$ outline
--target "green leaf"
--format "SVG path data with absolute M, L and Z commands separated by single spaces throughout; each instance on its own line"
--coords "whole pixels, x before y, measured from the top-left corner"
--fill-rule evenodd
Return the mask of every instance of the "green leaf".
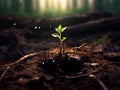
M 58 37 L 59 39 L 59 37 L 58 33 L 54 33 L 50 35 L 54 36 L 52 37 Z
M 54 28 L 56 29 L 54 30 L 60 34 L 60 30 L 59 32 L 58 28 Z
M 68 27 L 63 27 L 61 31 L 62 32 L 64 32 L 67 28 Z
M 62 25 L 59 25 L 57 29 L 58 29 L 58 30 L 60 33 L 62 29 Z
M 63 42 L 64 41 L 68 38 L 67 37 L 63 37 L 61 41 Z

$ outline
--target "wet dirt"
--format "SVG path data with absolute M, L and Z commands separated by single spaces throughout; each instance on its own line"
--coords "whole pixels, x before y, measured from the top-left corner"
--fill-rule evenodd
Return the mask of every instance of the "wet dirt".
M 10 27 L 12 26 L 1 28 L 0 37 L 0 49 L 0 90 L 105 90 L 100 84 L 98 81 L 101 80 L 102 82 L 108 90 L 120 90 L 120 65 L 119 56 L 116 57 L 118 58 L 110 58 L 112 57 L 107 58 L 105 57 L 105 53 L 97 52 L 98 53 L 93 53 L 91 49 L 92 47 L 91 45 L 87 44 L 81 48 L 80 47 L 84 41 L 81 42 L 81 38 L 78 37 L 74 38 L 70 38 L 70 40 L 66 41 L 67 46 L 65 49 L 65 54 L 61 57 L 57 56 L 59 51 L 57 47 L 58 45 L 56 41 L 51 38 L 50 38 L 49 34 L 50 32 L 46 34 L 44 31 L 41 31 L 29 28 L 24 25 L 20 24 L 22 26 L 15 27 L 11 29 L 14 34 L 14 35 L 10 33 Z M 9 63 L 11 63 L 15 62 L 26 55 L 30 53 L 34 53 L 35 52 L 39 52 L 39 54 L 33 54 L 27 58 L 21 60 L 21 61 L 10 66 L 8 70 L 6 68 Z M 90 75 L 94 75 L 98 80 L 96 80 L 95 78 L 91 78 Z M 6 73 L 5 73 L 2 78 L 2 74 L 6 71 Z M 25 21 L 29 23 L 29 20 Z M 90 39 L 86 41 L 89 41 L 90 43 Z M 38 21 L 37 26 L 39 23 Z M 7 18 L 10 19 L 12 18 Z M 47 37 L 45 36 L 48 35 Z

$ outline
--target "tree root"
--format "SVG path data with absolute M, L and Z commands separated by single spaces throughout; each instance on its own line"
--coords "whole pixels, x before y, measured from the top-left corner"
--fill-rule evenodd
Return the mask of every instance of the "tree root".
M 98 78 L 93 74 L 90 74 L 89 77 L 94 79 L 94 80 L 98 82 L 103 89 L 104 90 L 108 90 L 108 89 L 104 83 Z
M 11 66 L 7 66 L 3 73 L 2 73 L 0 77 L 0 81 L 2 81 L 2 79 L 5 75 L 9 69 L 10 67 Z
M 19 63 L 24 60 L 26 60 L 26 59 L 40 54 L 40 52 L 34 52 L 36 53 L 31 53 L 26 55 L 22 57 L 16 61 L 12 63 L 7 64 L 3 65 L 6 67 L 4 71 L 3 72 L 0 77 L 0 81 L 2 81 L 3 78 L 7 72 L 11 67 L 12 66 Z
M 35 53 L 31 53 L 26 55 L 22 57 L 16 61 L 12 63 L 6 64 L 3 66 L 12 66 L 19 63 L 24 60 L 31 57 L 35 56 L 40 54 L 40 52 L 33 52 Z
M 75 79 L 88 76 L 88 77 L 92 78 L 100 84 L 100 85 L 103 89 L 104 90 L 108 90 L 108 89 L 104 83 L 93 74 L 94 73 L 98 71 L 93 71 L 86 74 L 83 74 L 75 76 L 64 76 L 65 78 L 70 79 Z
M 88 76 L 93 73 L 96 73 L 98 71 L 96 70 L 97 71 L 92 71 L 85 74 L 81 74 L 74 76 L 62 76 L 68 79 L 75 79 Z

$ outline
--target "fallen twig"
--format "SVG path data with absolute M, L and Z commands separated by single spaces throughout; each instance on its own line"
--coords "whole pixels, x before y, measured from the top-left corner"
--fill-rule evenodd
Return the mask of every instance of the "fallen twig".
M 73 47 L 77 50 L 78 48 L 79 50 L 83 47 L 86 46 L 86 43 L 84 43 L 78 47 Z
M 7 72 L 10 68 L 12 66 L 24 60 L 33 56 L 38 55 L 41 53 L 39 52 L 34 52 L 36 53 L 31 53 L 26 55 L 22 57 L 16 61 L 12 63 L 6 64 L 4 65 L 6 68 L 3 72 L 0 77 L 0 81 L 1 81 Z
M 79 49 L 86 45 L 86 43 L 82 44 L 80 47 L 79 45 Z
M 7 72 L 9 70 L 10 66 L 7 66 L 3 73 L 2 73 L 0 77 L 0 81 L 2 81 L 3 78 Z
M 22 57 L 16 61 L 12 63 L 6 64 L 3 66 L 11 66 L 16 64 L 26 59 L 40 54 L 40 52 L 34 52 L 36 53 L 31 53 L 26 55 Z
M 84 77 L 88 76 L 93 73 L 96 73 L 98 71 L 93 71 L 89 72 L 85 74 L 81 74 L 74 76 L 64 76 L 65 78 L 70 79 L 74 79 Z
M 98 82 L 103 89 L 104 90 L 108 90 L 108 89 L 104 83 L 98 78 L 93 74 L 90 74 L 89 77 L 94 79 L 94 80 Z

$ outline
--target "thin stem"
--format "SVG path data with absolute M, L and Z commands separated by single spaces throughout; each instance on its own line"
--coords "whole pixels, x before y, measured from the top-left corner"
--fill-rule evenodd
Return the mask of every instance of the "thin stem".
M 59 52 L 60 50 L 59 55 L 61 56 L 63 54 L 62 49 L 63 48 L 62 45 L 63 44 L 62 41 L 62 32 L 60 32 L 60 43 Z
M 60 57 L 62 54 L 62 41 L 60 41 L 59 52 Z

